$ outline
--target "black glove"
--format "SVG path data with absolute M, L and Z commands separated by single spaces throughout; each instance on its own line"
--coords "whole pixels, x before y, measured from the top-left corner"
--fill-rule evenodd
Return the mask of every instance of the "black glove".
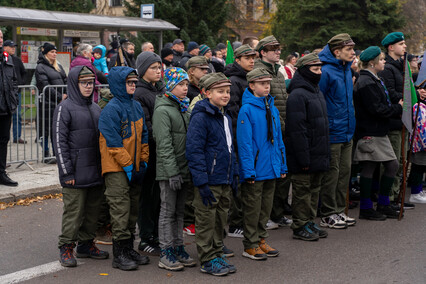
M 182 182 L 183 184 L 183 180 L 181 176 L 182 175 L 177 175 L 169 178 L 169 184 L 171 189 L 175 191 L 176 191 L 181 189 Z
M 212 205 L 212 202 L 216 202 L 217 201 L 211 191 L 208 185 L 206 184 L 199 187 L 199 192 L 201 196 L 202 200 L 202 201 L 205 206 Z

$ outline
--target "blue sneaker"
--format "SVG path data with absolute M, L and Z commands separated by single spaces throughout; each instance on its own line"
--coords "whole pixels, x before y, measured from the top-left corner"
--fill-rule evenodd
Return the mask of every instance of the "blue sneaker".
M 210 274 L 216 276 L 223 276 L 228 274 L 230 269 L 220 262 L 219 258 L 215 258 L 215 259 L 205 262 L 201 265 L 201 272 Z
M 182 245 L 175 248 L 175 254 L 179 262 L 183 264 L 186 267 L 192 267 L 196 265 L 196 261 L 192 258 L 189 255 L 185 250 L 184 245 Z
M 176 256 L 172 247 L 166 249 L 161 251 L 160 258 L 158 265 L 161 268 L 172 271 L 177 271 L 182 270 L 184 269 L 184 265 L 180 262 L 178 261 Z
M 228 268 L 230 274 L 231 273 L 235 273 L 237 269 L 236 268 L 236 267 L 228 262 L 225 256 L 221 257 L 219 257 L 217 258 L 220 263 L 224 265 L 224 266 Z

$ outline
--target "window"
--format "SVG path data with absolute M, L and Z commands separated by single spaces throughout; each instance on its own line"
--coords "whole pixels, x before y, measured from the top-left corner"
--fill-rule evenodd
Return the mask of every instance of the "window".
M 109 0 L 110 6 L 113 7 L 122 6 L 123 3 L 122 2 L 124 1 L 120 0 Z
M 269 13 L 270 11 L 271 5 L 270 1 L 271 2 L 270 0 L 264 0 L 264 11 L 265 13 Z

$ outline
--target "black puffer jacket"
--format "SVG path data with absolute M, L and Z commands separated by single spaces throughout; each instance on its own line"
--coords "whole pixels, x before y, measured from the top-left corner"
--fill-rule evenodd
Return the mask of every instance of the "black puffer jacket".
M 357 140 L 365 136 L 386 136 L 390 128 L 390 118 L 400 119 L 402 112 L 402 106 L 397 103 L 392 104 L 380 80 L 367 70 L 361 70 L 359 79 L 354 87 L 354 101 L 356 120 L 356 128 L 355 135 Z
M 2 61 L 0 64 L 0 115 L 9 115 L 13 113 L 16 109 L 18 104 L 18 85 L 17 78 L 12 60 L 8 59 L 7 61 L 2 55 L 2 51 L 0 49 L 0 56 L 1 54 L 0 60 Z
M 386 60 L 385 69 L 377 74 L 382 78 L 385 85 L 389 93 L 390 99 L 393 104 L 398 104 L 399 100 L 403 98 L 403 92 L 404 84 L 403 79 L 403 60 L 395 60 L 390 56 L 387 53 L 385 59 Z M 394 119 L 396 118 L 390 118 L 390 124 L 389 131 L 396 130 L 402 130 L 402 122 L 400 118 Z
M 238 63 L 234 62 L 226 67 L 224 73 L 231 81 L 230 96 L 230 100 L 228 104 L 228 111 L 232 118 L 232 123 L 234 134 L 235 139 L 236 137 L 236 130 L 237 126 L 238 114 L 242 104 L 242 97 L 245 90 L 248 86 L 246 75 L 247 73 Z
M 66 85 L 67 83 L 66 73 L 61 65 L 59 65 L 60 71 L 59 73 L 50 63 L 43 54 L 40 53 L 35 72 L 36 82 L 40 94 L 42 93 L 44 88 L 48 85 Z M 46 107 L 55 108 L 57 103 L 59 103 L 62 99 L 62 94 L 66 92 L 66 88 L 48 88 L 45 96 L 45 103 Z
M 18 82 L 18 85 L 25 85 L 26 81 L 26 73 L 25 67 L 23 64 L 22 60 L 18 57 L 14 55 L 11 55 L 11 56 L 13 60 L 14 67 Z
M 290 173 L 311 173 L 327 171 L 330 164 L 330 155 L 329 126 L 327 112 L 326 102 L 323 95 L 318 86 L 314 86 L 302 77 L 302 76 L 297 70 L 288 88 L 289 94 L 287 102 L 286 117 L 285 142 L 287 158 L 287 165 Z M 307 171 L 301 170 L 308 167 Z
M 187 70 L 186 66 L 185 66 L 189 59 L 193 57 L 194 55 L 191 54 L 186 51 L 183 54 L 183 55 L 180 61 L 178 66 L 176 67 L 179 67 L 185 70 L 186 72 Z
M 82 96 L 79 89 L 78 82 L 78 77 L 83 66 L 78 66 L 70 70 L 68 84 L 68 98 L 59 104 L 55 110 L 53 124 L 53 145 L 58 160 L 59 176 L 62 187 L 85 188 L 102 185 L 103 181 L 101 173 L 101 158 L 99 150 L 99 139 L 98 122 L 101 110 L 99 106 L 91 101 L 93 94 L 87 98 Z M 72 186 L 64 183 L 74 179 L 76 184 Z
M 188 89 L 187 96 L 190 100 L 191 101 L 197 96 L 201 93 L 201 90 L 198 88 L 199 87 L 191 83 L 188 85 Z
M 177 51 L 172 49 L 173 53 L 173 60 L 171 65 L 176 66 L 174 67 L 179 67 L 180 62 L 183 55 L 183 53 Z

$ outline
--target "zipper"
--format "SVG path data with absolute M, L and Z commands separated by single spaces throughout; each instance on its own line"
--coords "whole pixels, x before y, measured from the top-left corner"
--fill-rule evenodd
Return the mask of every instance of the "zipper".
M 80 150 L 77 150 L 76 157 L 76 159 L 74 163 L 74 170 L 76 170 L 76 167 L 78 160 Z
M 259 152 L 259 151 L 258 149 L 255 157 L 254 168 L 255 169 L 256 169 L 256 165 L 258 160 Z
M 216 164 L 217 153 L 214 154 L 214 159 L 212 163 L 212 166 L 211 173 L 209 174 L 213 175 L 214 169 L 214 168 Z
M 282 159 L 283 164 L 285 164 L 285 161 L 283 152 L 281 149 L 281 153 Z
M 183 115 L 181 111 L 180 113 L 180 109 L 179 112 L 183 121 L 183 122 L 185 129 L 185 133 L 187 133 L 187 126 Z
M 229 153 L 229 162 L 228 167 L 227 178 L 227 182 L 229 185 L 230 177 L 230 172 L 232 160 L 232 153 L 233 152 Z

